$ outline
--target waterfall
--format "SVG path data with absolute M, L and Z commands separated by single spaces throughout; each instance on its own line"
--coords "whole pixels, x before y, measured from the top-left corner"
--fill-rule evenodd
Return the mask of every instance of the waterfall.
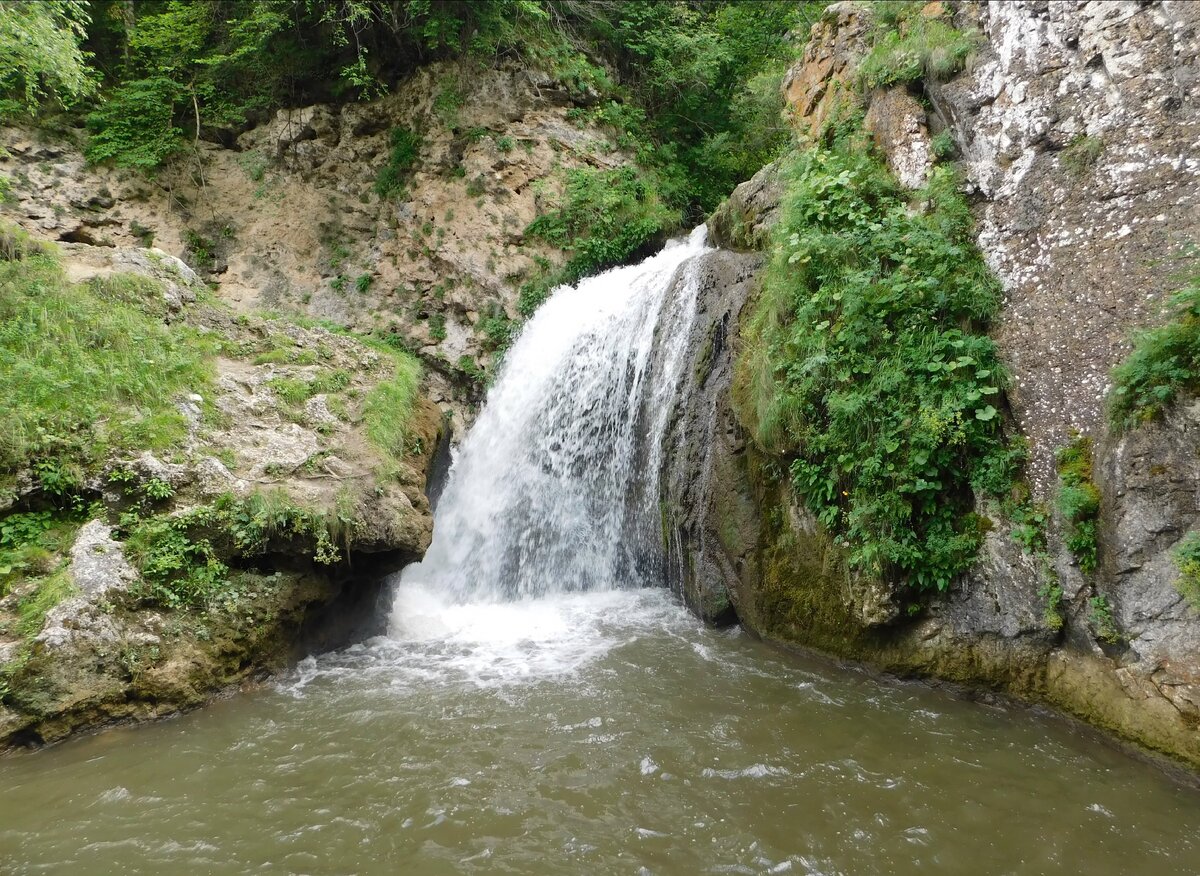
M 404 569 L 399 589 L 418 587 L 451 603 L 495 603 L 564 593 L 626 588 L 661 581 L 663 540 L 658 488 L 662 442 L 679 385 L 697 300 L 696 257 L 708 251 L 703 225 L 685 240 L 672 242 L 641 264 L 614 269 L 570 287 L 560 287 L 529 322 L 508 354 L 476 422 L 463 441 L 436 512 L 433 541 L 423 561 Z M 393 628 L 404 622 L 399 604 L 393 611 Z

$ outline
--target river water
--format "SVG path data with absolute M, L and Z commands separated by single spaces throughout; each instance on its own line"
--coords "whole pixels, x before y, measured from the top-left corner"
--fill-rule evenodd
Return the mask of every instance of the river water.
M 897 684 L 770 648 L 735 630 L 706 630 L 662 587 L 658 495 L 659 450 L 699 292 L 691 266 L 706 248 L 700 231 L 646 261 L 558 291 L 524 330 L 463 446 L 437 510 L 434 541 L 425 559 L 398 575 L 388 634 L 337 653 L 311 658 L 269 685 L 156 725 L 113 730 L 47 750 L 0 759 L 0 873 L 196 874 L 881 874 L 1200 873 L 1200 794 L 1063 722 L 1028 712 L 964 702 L 925 686 Z
M 424 639 L 383 638 L 308 662 L 278 683 L 164 723 L 112 731 L 0 762 L 0 872 L 95 874 L 729 874 L 1179 874 L 1200 872 L 1200 794 L 1055 719 L 965 702 L 921 686 L 892 684 L 771 649 L 735 631 L 705 630 L 662 590 L 561 594 L 519 604 L 443 607 Z M 438 598 L 414 591 L 407 598 L 433 610 Z

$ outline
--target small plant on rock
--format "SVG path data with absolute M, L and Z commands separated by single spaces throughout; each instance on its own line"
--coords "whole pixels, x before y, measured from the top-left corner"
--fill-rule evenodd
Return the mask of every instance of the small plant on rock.
M 1100 640 L 1109 644 L 1118 644 L 1123 640 L 1116 625 L 1110 604 L 1105 596 L 1099 595 L 1089 599 L 1090 614 L 1089 619 L 1093 629 Z
M 1075 557 L 1082 572 L 1089 575 L 1096 570 L 1098 549 L 1098 521 L 1101 499 L 1100 493 L 1092 478 L 1092 443 L 1086 436 L 1078 435 L 1056 455 L 1061 485 L 1057 501 L 1058 509 L 1066 525 L 1066 545 Z
M 1193 609 L 1200 611 L 1200 532 L 1194 531 L 1189 533 L 1182 539 L 1173 552 L 1172 556 L 1180 575 L 1175 582 L 1175 587 Z

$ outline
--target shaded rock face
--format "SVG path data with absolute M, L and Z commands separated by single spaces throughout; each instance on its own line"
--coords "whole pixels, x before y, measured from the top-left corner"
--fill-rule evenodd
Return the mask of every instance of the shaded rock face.
M 783 191 L 779 161 L 761 168 L 749 181 L 738 186 L 727 200 L 722 203 L 708 220 L 709 238 L 721 246 L 736 251 L 766 250 L 770 242 L 770 233 L 778 218 Z
M 1189 244 L 1200 238 L 1200 67 L 1200 3 L 961 3 L 955 23 L 978 26 L 987 40 L 966 72 L 946 83 L 924 83 L 928 114 L 901 89 L 868 94 L 870 130 L 898 177 L 928 160 L 929 133 L 950 130 L 975 202 L 980 247 L 1004 284 L 1006 299 L 993 335 L 1015 381 L 1009 393 L 1017 424 L 1031 443 L 1030 477 L 1037 498 L 1050 503 L 1057 490 L 1054 454 L 1077 429 L 1095 441 L 1094 477 L 1102 495 L 1098 570 L 1085 576 L 1063 543 L 1062 520 L 1051 520 L 1047 559 L 1024 552 L 1004 520 L 993 519 L 975 568 L 916 616 L 895 611 L 847 573 L 843 557 L 812 519 L 794 504 L 778 461 L 732 439 L 716 445 L 714 500 L 702 527 L 727 533 L 738 577 L 727 589 L 740 622 L 762 635 L 874 663 L 891 671 L 939 677 L 1048 703 L 1142 745 L 1200 767 L 1200 614 L 1179 595 L 1171 552 L 1200 519 L 1200 404 L 1184 402 L 1160 421 L 1125 434 L 1112 431 L 1103 406 L 1111 369 L 1128 352 L 1131 333 L 1160 320 L 1160 305 L 1178 282 Z M 815 42 L 789 77 L 789 99 L 801 134 L 811 133 L 829 111 L 821 108 L 819 77 L 844 81 L 861 37 L 861 24 L 839 3 L 814 30 Z M 762 178 L 742 185 L 709 222 L 716 243 L 746 249 L 768 239 L 774 208 Z M 1098 598 L 1111 610 L 1113 629 L 1104 635 L 1096 616 Z
M 1129 434 L 1116 437 L 1100 458 L 1100 475 L 1105 491 L 1102 576 L 1097 589 L 1107 597 L 1117 625 L 1127 640 L 1122 662 L 1132 672 L 1147 679 L 1186 718 L 1200 727 L 1200 612 L 1188 605 L 1174 585 L 1179 574 L 1171 555 L 1186 533 L 1200 525 L 1200 402 L 1179 406 L 1161 423 L 1151 424 Z
M 702 256 L 697 273 L 700 288 L 682 385 L 664 439 L 660 501 L 668 583 L 697 615 L 714 624 L 734 621 L 731 596 L 745 567 L 736 550 L 742 539 L 739 509 L 729 506 L 729 498 L 716 492 L 716 486 L 730 480 L 723 471 L 745 448 L 745 441 L 735 420 L 730 395 L 733 361 L 733 343 L 740 313 L 762 261 L 760 256 L 718 252 Z

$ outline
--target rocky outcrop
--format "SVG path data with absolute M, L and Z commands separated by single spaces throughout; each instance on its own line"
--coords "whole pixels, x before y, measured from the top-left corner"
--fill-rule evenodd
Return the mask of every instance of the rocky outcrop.
M 379 599 L 385 574 L 422 556 L 432 537 L 432 517 L 424 483 L 444 426 L 441 412 L 426 399 L 392 388 L 403 362 L 344 333 L 242 314 L 199 300 L 209 293 L 190 268 L 160 251 L 131 248 L 98 248 L 76 243 L 62 245 L 63 272 L 77 281 L 159 295 L 138 305 L 187 331 L 187 341 L 214 350 L 209 389 L 178 399 L 187 433 L 167 451 L 116 452 L 82 487 L 92 515 L 58 557 L 46 554 L 43 575 L 17 582 L 0 600 L 0 747 L 45 743 L 116 721 L 142 720 L 197 706 L 230 687 L 281 669 L 313 648 L 331 648 L 380 630 Z M 140 527 L 159 527 L 158 568 L 184 569 L 191 563 L 219 563 L 219 592 L 192 602 L 162 588 L 145 557 L 130 552 Z M 48 505 L 34 478 L 23 477 L 24 488 L 11 498 L 23 511 Z M 379 441 L 380 416 L 403 424 L 394 446 Z M 375 411 L 382 404 L 409 405 L 412 410 Z M 130 286 L 131 273 L 151 284 Z
M 12 180 L 9 201 L 0 210 L 34 234 L 104 247 L 154 246 L 187 260 L 238 312 L 275 311 L 331 320 L 359 331 L 393 333 L 421 355 L 430 371 L 428 396 L 454 412 L 460 431 L 480 393 L 476 368 L 487 364 L 508 321 L 516 317 L 520 285 L 564 261 L 563 251 L 525 236 L 526 226 L 562 191 L 567 173 L 574 168 L 612 168 L 630 161 L 604 130 L 571 118 L 570 110 L 591 97 L 572 93 L 540 73 L 510 62 L 494 67 L 445 62 L 422 67 L 387 96 L 371 102 L 280 109 L 270 120 L 222 143 L 200 141 L 151 179 L 137 173 L 87 165 L 82 157 L 83 132 L 0 128 L 0 171 Z M 390 159 L 393 132 L 399 128 L 416 136 L 417 158 L 391 194 L 381 195 L 375 185 Z
M 1104 404 L 1111 368 L 1127 354 L 1131 331 L 1156 321 L 1164 297 L 1175 288 L 1190 245 L 1200 237 L 1200 90 L 1200 7 L 1188 2 L 1104 2 L 1070 3 L 1002 2 L 965 5 L 960 17 L 975 22 L 987 39 L 970 71 L 945 84 L 931 83 L 927 91 L 939 124 L 947 125 L 959 147 L 967 182 L 979 193 L 979 243 L 989 263 L 1005 284 L 1006 302 L 995 335 L 1014 380 L 1009 396 L 1020 427 L 1030 441 L 1035 494 L 1045 498 L 1054 487 L 1053 455 L 1075 429 L 1099 439 L 1106 429 Z
M 745 440 L 735 420 L 730 397 L 733 365 L 733 342 L 742 308 L 749 297 L 761 257 L 716 251 L 697 260 L 694 277 L 701 290 L 688 344 L 682 383 L 676 393 L 676 404 L 663 440 L 663 471 L 660 476 L 662 521 L 668 583 L 697 615 L 712 623 L 728 623 L 735 619 L 730 597 L 745 570 L 730 550 L 743 540 L 737 508 L 725 507 L 730 498 L 717 493 L 717 485 L 731 482 L 725 467 L 744 450 Z
M 894 672 L 930 676 L 1006 692 L 1057 707 L 1144 746 L 1200 767 L 1200 617 L 1177 591 L 1172 549 L 1200 520 L 1200 408 L 1184 403 L 1159 422 L 1125 433 L 1110 426 L 1104 409 L 1111 368 L 1127 353 L 1132 332 L 1155 321 L 1200 230 L 1200 165 L 1193 156 L 1199 143 L 1200 9 L 1185 3 L 955 3 L 957 25 L 978 28 L 986 39 L 965 72 L 947 82 L 920 83 L 929 112 L 901 88 L 866 95 L 870 131 L 900 180 L 917 186 L 927 173 L 931 134 L 951 133 L 968 188 L 975 194 L 980 248 L 1005 285 L 1005 303 L 993 334 L 1014 380 L 1008 395 L 1016 423 L 1031 445 L 1030 477 L 1036 498 L 1050 503 L 1058 489 L 1054 457 L 1075 430 L 1093 438 L 1096 481 L 1101 493 L 1099 569 L 1084 575 L 1063 544 L 1060 520 L 1050 522 L 1048 556 L 1025 552 L 993 508 L 977 509 L 992 523 L 975 569 L 929 606 L 895 604 L 898 594 L 877 593 L 849 573 L 839 550 L 791 496 L 777 462 L 734 440 L 721 443 L 708 515 L 699 526 L 711 540 L 724 532 L 728 564 L 740 570 L 727 594 L 741 622 L 761 635 L 868 662 Z M 801 62 L 790 72 L 786 92 L 801 135 L 812 135 L 833 110 L 823 95 L 845 89 L 864 30 L 857 12 L 838 3 L 818 26 Z M 766 239 L 772 207 L 759 178 L 740 187 L 709 224 L 721 245 L 744 248 Z
M 723 247 L 737 251 L 765 250 L 769 245 L 771 229 L 777 221 L 783 192 L 779 161 L 761 168 L 749 181 L 738 186 L 727 200 L 721 204 L 708 220 L 707 225 L 710 238 Z
M 814 25 L 800 60 L 788 70 L 782 85 L 784 100 L 793 124 L 801 136 L 811 139 L 847 104 L 856 105 L 862 102 L 854 86 L 855 63 L 865 51 L 865 38 L 871 17 L 862 4 L 844 0 L 830 5 L 820 21 Z

